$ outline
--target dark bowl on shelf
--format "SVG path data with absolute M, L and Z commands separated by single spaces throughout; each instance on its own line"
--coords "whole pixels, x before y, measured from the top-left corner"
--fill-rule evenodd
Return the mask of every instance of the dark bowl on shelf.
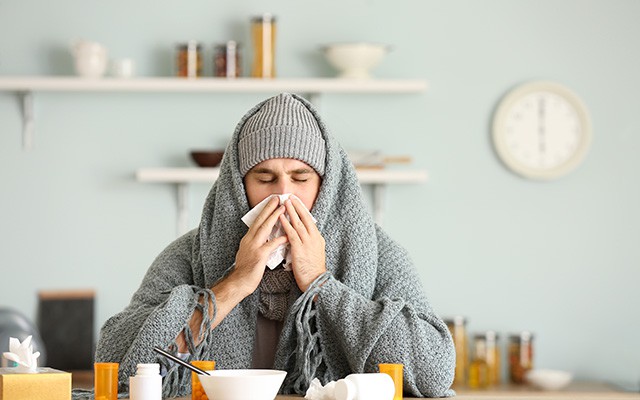
M 198 166 L 203 167 L 215 167 L 219 165 L 222 160 L 224 152 L 223 150 L 194 150 L 190 152 L 190 154 L 192 159 Z

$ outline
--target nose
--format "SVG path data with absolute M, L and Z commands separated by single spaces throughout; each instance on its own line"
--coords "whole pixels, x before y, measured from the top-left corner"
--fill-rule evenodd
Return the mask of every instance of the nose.
M 293 193 L 293 186 L 292 184 L 289 180 L 283 179 L 278 182 L 278 183 L 276 188 L 279 194 Z

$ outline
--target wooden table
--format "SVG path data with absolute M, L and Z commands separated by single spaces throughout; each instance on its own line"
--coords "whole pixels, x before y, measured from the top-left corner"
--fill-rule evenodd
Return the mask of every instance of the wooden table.
M 566 388 L 560 391 L 542 391 L 533 389 L 528 386 L 505 385 L 495 388 L 483 390 L 478 390 L 460 389 L 456 390 L 457 396 L 453 400 L 481 400 L 504 399 L 547 400 L 587 399 L 618 400 L 640 400 L 640 393 L 623 392 L 619 391 L 604 383 L 594 382 L 576 382 L 571 384 Z M 278 395 L 275 400 L 299 400 L 304 397 L 297 395 Z M 191 400 L 190 396 L 178 398 L 180 400 Z M 404 400 L 416 399 L 417 398 L 404 397 Z
M 489 388 L 484 390 L 456 389 L 457 395 L 456 399 L 474 400 L 477 399 L 485 400 L 498 399 L 515 399 L 545 400 L 588 399 L 619 400 L 632 399 L 640 400 L 640 393 L 623 392 L 618 390 L 607 384 L 600 382 L 573 382 L 565 388 L 559 391 L 546 391 L 538 390 L 526 385 L 511 385 L 507 384 L 499 386 L 495 388 Z
M 640 400 L 640 393 L 625 392 L 619 391 L 609 385 L 599 382 L 582 382 L 578 381 L 571 384 L 566 388 L 560 391 L 539 391 L 525 385 L 504 385 L 494 388 L 483 390 L 471 390 L 463 388 L 456 389 L 457 395 L 454 399 L 467 400 L 517 399 L 530 400 L 556 400 L 579 399 L 626 400 Z M 73 375 L 74 379 L 73 387 L 93 388 L 93 375 L 91 370 L 84 374 L 75 374 L 79 371 L 74 371 Z M 275 400 L 299 400 L 304 397 L 297 395 L 278 395 Z M 187 396 L 176 399 L 179 400 L 191 400 L 191 396 Z M 416 398 L 404 397 L 405 400 L 410 400 Z

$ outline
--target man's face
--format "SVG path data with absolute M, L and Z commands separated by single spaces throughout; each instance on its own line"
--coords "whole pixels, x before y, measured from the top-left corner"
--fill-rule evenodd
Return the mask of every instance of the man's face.
M 267 197 L 273 194 L 279 194 L 292 193 L 299 198 L 306 207 L 311 210 L 318 194 L 321 182 L 321 178 L 315 170 L 305 163 L 299 160 L 284 158 L 276 158 L 263 161 L 252 168 L 244 177 L 244 182 L 250 207 L 252 208 Z

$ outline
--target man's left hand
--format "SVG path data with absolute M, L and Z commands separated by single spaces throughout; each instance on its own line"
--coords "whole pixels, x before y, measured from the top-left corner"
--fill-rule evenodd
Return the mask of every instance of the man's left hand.
M 285 200 L 285 205 L 290 221 L 283 214 L 279 217 L 289 242 L 292 261 L 292 268 L 297 285 L 304 292 L 308 289 L 309 285 L 317 278 L 326 271 L 325 250 L 325 241 L 312 218 L 298 198 Z

